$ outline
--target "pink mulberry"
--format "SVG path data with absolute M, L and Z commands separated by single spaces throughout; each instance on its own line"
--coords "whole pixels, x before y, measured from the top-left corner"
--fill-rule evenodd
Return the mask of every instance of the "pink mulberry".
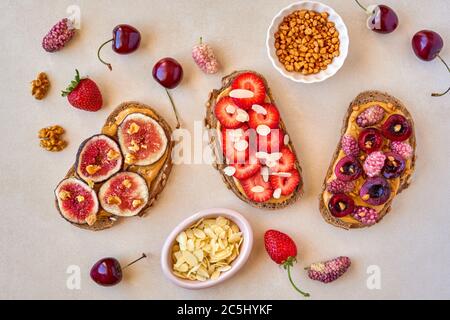
M 409 144 L 405 142 L 392 142 L 391 145 L 391 150 L 395 153 L 396 153 L 402 157 L 406 160 L 410 159 L 413 155 L 413 149 L 410 144 Z
M 344 135 L 341 142 L 342 148 L 345 154 L 348 156 L 358 157 L 360 152 L 360 149 L 357 140 L 350 135 Z
M 386 157 L 383 152 L 378 151 L 370 154 L 365 161 L 363 167 L 366 174 L 371 178 L 380 175 L 381 172 L 385 164 Z
M 327 191 L 333 194 L 348 193 L 352 192 L 354 190 L 355 186 L 355 181 L 347 182 L 342 181 L 337 179 L 332 181 L 327 184 Z
M 352 216 L 357 220 L 363 224 L 367 226 L 373 225 L 373 224 L 377 223 L 377 222 L 379 218 L 377 211 L 375 209 L 366 207 L 357 207 L 354 212 Z
M 373 126 L 381 122 L 383 119 L 385 115 L 385 111 L 381 106 L 377 105 L 376 105 L 369 108 L 364 111 L 358 116 L 356 121 L 359 126 L 363 128 Z
M 52 27 L 52 28 L 43 39 L 42 44 L 43 48 L 48 52 L 52 53 L 60 50 L 72 39 L 75 34 L 75 29 L 72 23 L 68 18 L 64 18 Z
M 207 74 L 214 74 L 218 72 L 220 66 L 211 46 L 202 42 L 202 37 L 200 40 L 200 44 L 195 46 L 193 49 L 192 54 L 193 59 L 202 71 Z
M 351 264 L 350 258 L 341 256 L 332 260 L 324 262 L 316 263 L 313 264 L 308 268 L 305 269 L 308 270 L 308 275 L 310 279 L 322 282 L 323 283 L 331 283 L 339 278 L 347 271 Z

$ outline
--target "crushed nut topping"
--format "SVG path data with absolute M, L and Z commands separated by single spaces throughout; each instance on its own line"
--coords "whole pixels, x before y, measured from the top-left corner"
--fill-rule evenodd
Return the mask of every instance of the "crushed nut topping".
M 113 149 L 112 149 L 108 151 L 107 156 L 108 160 L 110 160 L 110 161 L 118 159 L 120 156 L 120 154 Z
M 67 142 L 60 137 L 66 132 L 61 126 L 49 126 L 51 127 L 44 128 L 39 131 L 38 136 L 40 140 L 40 146 L 46 150 L 52 152 L 59 152 L 63 150 L 67 147 Z
M 130 146 L 129 145 L 128 150 L 133 151 L 131 152 L 136 152 L 140 150 L 140 148 L 138 144 L 137 145 L 136 141 L 132 140 Z
M 101 167 L 97 165 L 88 165 L 86 168 L 87 173 L 91 175 L 92 175 L 96 174 L 100 169 L 101 171 Z
M 132 204 L 133 208 L 138 208 L 143 202 L 142 200 L 138 199 L 137 200 L 133 200 Z
M 58 195 L 60 199 L 64 201 L 70 199 L 71 195 L 70 192 L 63 190 L 61 191 L 60 191 L 59 195 Z
M 76 197 L 76 200 L 80 203 L 84 202 L 85 201 L 85 197 L 81 195 L 80 195 Z
M 35 99 L 39 100 L 43 100 L 46 96 L 50 88 L 50 82 L 48 77 L 46 73 L 42 72 L 38 74 L 37 79 L 36 79 L 31 82 L 31 92 Z
M 135 163 L 136 161 L 136 157 L 132 154 L 127 154 L 125 158 L 125 163 L 130 165 Z
M 131 135 L 139 132 L 140 128 L 136 123 L 132 123 L 127 131 L 127 133 Z
M 98 215 L 94 214 L 89 216 L 85 219 L 86 223 L 90 226 L 93 226 L 97 221 L 97 216 Z
M 125 186 L 127 188 L 131 188 L 132 184 L 130 180 L 127 179 L 123 181 L 123 186 Z
M 117 196 L 109 196 L 107 200 L 107 203 L 110 205 L 120 205 L 122 203 L 121 199 Z

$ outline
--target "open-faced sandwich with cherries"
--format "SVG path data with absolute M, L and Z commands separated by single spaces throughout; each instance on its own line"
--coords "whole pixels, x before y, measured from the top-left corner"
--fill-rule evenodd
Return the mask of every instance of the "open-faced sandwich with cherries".
M 82 143 L 77 154 L 75 164 L 69 171 L 64 179 L 55 189 L 56 205 L 62 217 L 71 223 L 81 228 L 96 231 L 112 227 L 120 218 L 138 216 L 144 216 L 148 208 L 152 206 L 164 188 L 172 168 L 171 153 L 173 146 L 171 139 L 172 130 L 165 120 L 156 113 L 152 108 L 136 102 L 122 103 L 109 117 L 100 134 L 93 136 Z
M 411 179 L 415 167 L 416 153 L 416 143 L 413 119 L 404 105 L 397 99 L 385 93 L 374 91 L 360 93 L 350 105 L 345 118 L 341 135 L 341 140 L 334 155 L 323 185 L 323 191 L 320 197 L 320 210 L 326 221 L 333 225 L 347 229 L 369 227 L 379 222 L 391 209 L 392 202 L 396 196 L 410 185 Z
M 211 93 L 207 105 L 205 124 L 210 134 L 210 143 L 215 155 L 214 166 L 220 173 L 227 187 L 233 191 L 240 199 L 255 207 L 269 209 L 277 209 L 285 207 L 295 202 L 302 195 L 303 183 L 300 165 L 293 145 L 267 83 L 263 76 L 253 71 L 239 71 L 225 77 L 222 81 L 222 88 Z

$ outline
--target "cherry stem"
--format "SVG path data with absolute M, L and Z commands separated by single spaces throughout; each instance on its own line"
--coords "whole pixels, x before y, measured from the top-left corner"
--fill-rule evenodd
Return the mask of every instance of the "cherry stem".
M 291 275 L 291 266 L 289 265 L 287 265 L 287 269 L 289 280 L 291 284 L 294 288 L 294 289 L 305 297 L 310 297 L 310 294 L 305 292 L 304 292 L 297 287 L 294 282 Z
M 123 268 L 121 269 L 124 270 L 129 267 L 141 260 L 148 257 L 147 256 L 144 252 L 141 257 L 135 260 L 127 265 Z
M 174 112 L 176 117 L 177 122 L 177 126 L 176 129 L 180 129 L 181 127 L 181 123 L 179 119 L 180 119 L 179 115 L 177 110 L 173 99 L 168 89 L 165 89 L 166 92 L 169 98 Z
M 114 41 L 114 39 L 111 39 L 102 44 L 98 50 L 97 55 L 98 59 L 109 68 L 110 71 L 112 71 L 112 66 L 111 64 L 106 62 L 101 58 L 100 53 L 103 48 L 103 47 L 109 43 Z
M 367 12 L 367 8 L 362 5 L 358 0 L 357 0 L 354 1 L 358 4 L 358 6 L 364 10 L 366 12 Z
M 202 38 L 201 36 L 199 42 L 201 46 L 203 43 L 203 36 Z
M 448 88 L 445 92 L 441 93 L 434 93 L 433 92 L 432 97 L 440 97 L 445 95 L 450 92 L 450 88 Z M 445 61 L 440 55 L 437 55 L 437 56 L 446 67 L 449 72 L 450 72 L 450 68 L 448 64 Z

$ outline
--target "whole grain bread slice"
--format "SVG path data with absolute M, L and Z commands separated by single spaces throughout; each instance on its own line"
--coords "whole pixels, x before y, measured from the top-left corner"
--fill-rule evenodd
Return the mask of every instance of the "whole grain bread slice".
M 250 72 L 259 76 L 264 82 L 267 89 L 267 95 L 271 103 L 275 104 L 274 98 L 266 80 L 262 75 L 256 72 L 247 70 L 240 71 L 236 71 L 227 76 L 222 79 L 222 86 L 220 89 L 214 90 L 210 93 L 209 98 L 206 104 L 206 109 L 205 126 L 208 130 L 209 136 L 209 144 L 214 154 L 213 161 L 213 167 L 219 172 L 226 187 L 232 191 L 238 198 L 256 208 L 271 210 L 282 209 L 296 202 L 302 195 L 304 182 L 303 180 L 302 169 L 297 157 L 295 167 L 302 178 L 300 183 L 290 198 L 282 202 L 276 203 L 260 203 L 250 200 L 240 191 L 235 182 L 233 177 L 227 176 L 224 172 L 224 170 L 227 166 L 223 160 L 223 154 L 220 139 L 215 129 L 218 127 L 218 121 L 214 112 L 217 100 L 221 93 L 229 88 L 236 77 L 243 73 Z M 289 134 L 284 123 L 281 118 L 280 123 L 280 128 L 287 134 Z M 293 152 L 296 154 L 292 140 L 290 138 L 289 145 Z
M 166 152 L 166 158 L 158 173 L 151 183 L 147 184 L 149 191 L 149 200 L 147 204 L 143 209 L 139 215 L 140 218 L 146 215 L 148 211 L 155 203 L 165 187 L 171 172 L 173 164 L 172 159 L 172 151 L 174 144 L 171 138 L 172 136 L 172 130 L 169 124 L 152 108 L 144 104 L 137 102 L 126 102 L 119 105 L 108 117 L 105 124 L 102 129 L 103 130 L 116 122 L 116 117 L 122 112 L 132 108 L 149 110 L 153 114 L 152 118 L 158 122 L 164 130 L 165 133 L 168 140 L 168 144 Z M 111 228 L 122 220 L 131 219 L 113 216 L 100 208 L 96 223 L 90 226 L 86 224 L 82 225 L 70 222 L 73 225 L 82 229 L 93 231 L 99 231 Z M 65 179 L 73 177 L 79 178 L 76 173 L 75 165 L 73 165 L 65 176 Z M 97 193 L 104 182 L 102 183 L 95 184 L 94 189 Z M 117 134 L 113 136 L 109 135 L 114 141 L 118 142 Z M 58 202 L 56 198 L 55 202 L 59 212 Z M 134 171 L 132 166 L 128 170 Z
M 359 94 L 351 103 L 344 118 L 339 143 L 333 156 L 324 181 L 322 187 L 322 192 L 319 197 L 320 205 L 320 211 L 325 221 L 333 225 L 347 230 L 352 229 L 365 228 L 366 226 L 360 223 L 347 223 L 332 216 L 327 206 L 323 200 L 323 194 L 325 191 L 328 178 L 333 174 L 333 167 L 340 152 L 341 148 L 341 139 L 347 130 L 349 119 L 353 111 L 354 107 L 373 102 L 379 102 L 390 103 L 400 110 L 411 124 L 413 131 L 410 139 L 410 143 L 414 151 L 413 157 L 411 161 L 411 171 L 400 178 L 402 182 L 397 193 L 398 195 L 404 190 L 408 188 L 411 183 L 412 175 L 415 169 L 416 158 L 416 142 L 414 121 L 409 111 L 400 100 L 386 93 L 378 91 L 366 91 Z M 391 210 L 392 202 L 395 197 L 392 197 L 385 205 L 384 209 L 379 214 L 379 223 Z

